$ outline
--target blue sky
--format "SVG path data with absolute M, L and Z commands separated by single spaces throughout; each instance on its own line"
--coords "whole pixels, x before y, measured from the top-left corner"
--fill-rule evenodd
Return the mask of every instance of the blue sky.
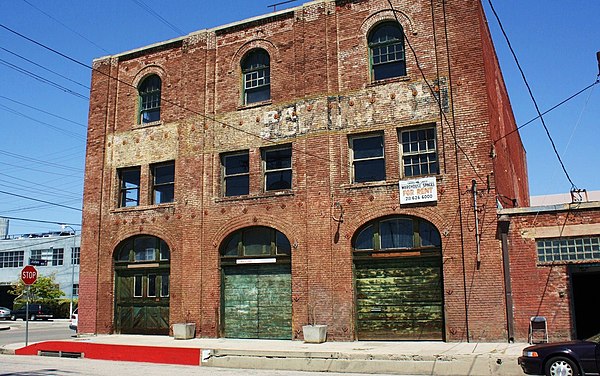
M 0 27 L 0 123 L 2 127 L 2 141 L 0 145 L 0 216 L 25 219 L 67 223 L 80 230 L 81 212 L 90 73 L 88 69 L 20 37 Z M 35 0 L 0 0 L 0 24 L 87 65 L 95 58 L 129 50 L 176 37 L 187 33 L 269 13 L 269 5 L 278 1 L 211 1 L 105 0 L 101 1 Z M 544 1 L 494 0 L 493 4 L 503 24 L 541 110 L 546 110 L 596 81 L 598 69 L 595 53 L 600 50 L 600 31 L 597 20 L 600 10 L 600 1 Z M 596 85 L 543 117 L 570 176 L 577 188 L 600 191 L 600 156 L 598 152 L 600 112 L 600 85 Z M 568 192 L 571 188 L 539 120 L 522 128 L 521 133 L 526 150 L 531 194 L 536 195 Z M 536 116 L 535 108 L 489 7 L 487 0 L 483 1 L 517 122 L 520 126 Z M 59 224 L 11 219 L 9 234 L 17 234 L 60 230 Z M 278 8 L 300 5 L 301 0 Z

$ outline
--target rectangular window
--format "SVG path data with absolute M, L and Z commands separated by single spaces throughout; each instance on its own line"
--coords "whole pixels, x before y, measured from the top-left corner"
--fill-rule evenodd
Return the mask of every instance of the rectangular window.
M 263 154 L 265 181 L 265 191 L 283 190 L 292 188 L 292 146 L 287 146 L 282 148 L 276 148 L 264 150 Z
M 80 247 L 72 247 L 71 250 L 71 264 L 74 265 L 79 265 L 80 263 Z
M 592 260 L 596 261 L 600 260 L 600 236 L 594 236 L 592 237 L 569 238 L 549 239 L 538 240 L 537 244 L 538 262 L 570 262 L 587 261 Z
M 48 262 L 47 266 L 58 266 L 63 265 L 64 259 L 64 248 L 51 248 L 47 249 L 32 250 L 30 259 L 44 260 Z
M 402 162 L 404 174 L 405 177 L 428 175 L 437 174 L 439 171 L 436 142 L 435 127 L 423 128 L 407 130 L 399 130 L 400 135 Z
M 160 296 L 163 297 L 169 297 L 169 274 L 162 274 L 161 277 Z
M 119 207 L 126 207 L 137 206 L 139 205 L 140 191 L 140 167 L 132 167 L 134 168 L 119 169 L 118 173 L 120 189 L 119 192 Z
M 153 181 L 153 204 L 169 203 L 174 201 L 175 162 L 169 162 L 151 166 Z
M 143 276 L 141 275 L 135 275 L 134 278 L 134 297 L 142 297 L 143 285 L 142 287 L 143 280 Z
M 5 252 L 0 252 L 0 268 L 4 268 L 21 267 L 24 265 L 24 251 L 7 251 Z
M 352 164 L 352 181 L 356 183 L 376 181 L 382 181 L 386 179 L 384 149 L 384 139 L 382 134 L 372 135 L 353 136 L 350 140 L 350 144 Z
M 147 286 L 147 297 L 156 297 L 156 275 L 151 275 L 153 274 L 149 275 L 148 274 L 147 281 L 148 281 Z
M 73 284 L 72 287 L 72 292 L 73 296 L 78 296 L 79 294 L 79 284 Z
M 246 195 L 249 193 L 249 152 L 245 150 L 245 152 L 233 154 L 223 155 L 222 158 L 223 184 L 223 191 L 224 197 Z

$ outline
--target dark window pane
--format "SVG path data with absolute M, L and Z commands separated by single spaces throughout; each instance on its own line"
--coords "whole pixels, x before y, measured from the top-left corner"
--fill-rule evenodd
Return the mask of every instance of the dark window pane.
M 146 123 L 160 120 L 161 83 L 160 76 L 152 75 L 145 79 L 140 85 L 138 90 L 140 99 L 140 123 Z
M 384 159 L 375 159 L 373 160 L 359 161 L 354 163 L 354 181 L 358 183 L 363 182 L 376 181 L 380 181 L 385 180 L 385 163 Z
M 383 136 L 376 136 L 374 137 L 357 138 L 353 139 L 353 146 L 354 156 L 355 160 L 359 159 L 377 157 L 383 156 Z
M 276 190 L 291 189 L 292 185 L 292 170 L 285 170 L 284 171 L 268 172 L 266 175 L 266 191 Z
M 419 221 L 419 233 L 421 241 L 421 246 L 425 247 L 429 246 L 433 246 L 437 247 L 441 246 L 441 240 L 440 235 L 438 231 L 431 223 L 423 221 Z
M 413 226 L 413 221 L 410 219 L 395 219 L 393 220 L 388 220 L 380 222 L 380 227 L 381 249 L 410 248 L 414 247 L 413 237 L 414 233 Z
M 135 261 L 152 261 L 156 259 L 156 238 L 150 237 L 139 237 L 134 240 Z
M 254 228 L 256 229 L 247 230 L 243 233 L 244 255 L 248 256 L 269 255 L 271 254 L 271 229 L 265 228 Z
M 245 195 L 249 194 L 249 175 L 243 175 L 239 176 L 226 177 L 225 181 L 225 196 L 234 196 Z
M 368 250 L 373 249 L 374 227 L 373 225 L 369 225 L 363 229 L 356 238 L 354 246 L 355 249 Z
M 238 256 L 238 246 L 240 242 L 241 238 L 241 232 L 238 232 L 231 236 L 222 250 L 222 254 L 225 256 Z
M 169 260 L 170 258 L 170 250 L 168 246 L 165 241 L 161 240 L 160 241 L 160 260 Z
M 134 297 L 142 297 L 142 281 L 143 279 L 141 275 L 137 275 L 135 276 L 134 277 Z
M 278 231 L 276 231 L 276 248 L 277 254 L 291 255 L 291 246 L 289 241 L 286 236 L 282 233 Z
M 167 165 L 156 166 L 154 170 L 155 184 L 159 184 L 170 183 L 174 182 L 175 168 L 174 164 L 169 164 Z
M 373 66 L 373 80 L 382 80 L 396 77 L 405 76 L 406 72 L 405 61 L 395 61 L 397 62 L 392 62 L 384 64 L 378 65 Z
M 243 154 L 239 154 L 235 155 L 225 156 L 224 159 L 225 174 L 228 175 L 238 174 L 245 173 L 249 172 L 249 156 L 248 152 Z
M 147 282 L 148 287 L 147 296 L 150 297 L 155 297 L 156 295 L 156 275 L 148 275 L 147 279 L 148 283 Z
M 168 185 L 164 186 L 160 186 L 155 188 L 155 192 L 154 201 L 156 204 L 172 202 L 174 201 L 174 186 L 172 185 Z
M 160 293 L 161 297 L 168 297 L 169 295 L 169 274 L 162 274 L 161 277 L 161 288 Z
M 170 163 L 153 166 L 153 190 L 154 194 L 153 199 L 154 204 L 166 203 L 174 201 L 174 191 L 175 169 L 174 163 Z
M 281 149 L 269 151 L 265 151 L 266 166 L 267 170 L 287 168 L 291 168 L 291 158 L 292 152 L 291 148 L 284 148 L 286 149 Z
M 120 187 L 120 192 L 119 207 L 126 207 L 135 206 L 139 205 L 140 172 L 139 167 L 132 169 L 124 169 L 119 171 Z
M 242 61 L 241 65 L 243 77 L 244 100 L 246 104 L 264 101 L 270 99 L 270 58 L 267 52 L 262 49 L 255 49 L 246 55 Z
M 271 87 L 267 86 L 266 87 L 262 87 L 257 89 L 249 90 L 246 91 L 246 103 L 253 103 L 265 101 L 269 100 L 271 96 L 270 95 L 270 88 Z

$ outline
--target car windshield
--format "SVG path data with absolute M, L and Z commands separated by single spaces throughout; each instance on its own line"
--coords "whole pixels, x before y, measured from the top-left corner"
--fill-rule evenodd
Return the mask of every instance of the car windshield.
M 588 338 L 587 341 L 593 342 L 600 343 L 600 333 L 599 333 L 595 334 L 595 335 Z

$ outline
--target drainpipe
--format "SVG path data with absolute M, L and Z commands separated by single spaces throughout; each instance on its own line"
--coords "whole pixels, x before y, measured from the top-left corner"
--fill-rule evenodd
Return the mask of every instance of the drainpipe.
M 508 340 L 509 344 L 514 342 L 514 321 L 513 302 L 511 281 L 510 274 L 509 249 L 508 244 L 508 234 L 510 223 L 510 217 L 503 215 L 498 218 L 498 228 L 500 236 L 502 248 L 505 293 L 506 311 L 507 322 Z

